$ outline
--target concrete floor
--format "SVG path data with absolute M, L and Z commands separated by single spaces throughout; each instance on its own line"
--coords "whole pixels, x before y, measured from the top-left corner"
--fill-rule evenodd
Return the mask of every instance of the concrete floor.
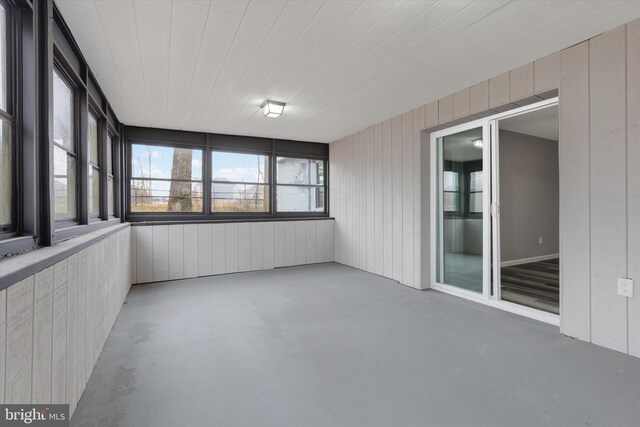
M 72 426 L 511 426 L 638 426 L 640 418 L 640 360 L 562 336 L 555 327 L 433 291 L 419 292 L 383 278 L 336 264 L 318 265 L 134 286 L 116 322 L 71 422 Z

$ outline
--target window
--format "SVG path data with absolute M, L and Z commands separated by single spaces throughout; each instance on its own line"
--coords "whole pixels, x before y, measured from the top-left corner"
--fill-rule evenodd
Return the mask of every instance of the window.
M 114 146 L 113 137 L 110 133 L 107 139 L 107 186 L 108 196 L 107 200 L 108 206 L 108 216 L 114 216 L 116 210 L 114 166 Z
M 482 213 L 483 209 L 483 197 L 483 172 L 481 171 L 470 172 L 469 201 L 469 213 Z
M 250 154 L 212 151 L 212 164 L 211 209 L 213 213 L 226 212 L 242 212 L 246 213 L 253 212 L 270 212 L 269 193 L 269 156 L 258 154 Z
M 277 173 L 276 202 L 278 212 L 323 212 L 325 205 L 325 193 L 324 189 L 325 179 L 325 162 L 321 160 L 304 159 L 284 157 L 277 157 Z
M 89 112 L 88 117 L 88 133 L 87 131 L 89 148 L 89 169 L 88 167 L 89 177 L 88 187 L 89 195 L 88 200 L 89 206 L 88 208 L 89 216 L 94 217 L 99 216 L 100 212 L 100 154 L 99 145 L 98 120 L 92 112 Z
M 131 212 L 203 212 L 202 171 L 202 150 L 185 148 L 133 144 L 131 154 L 131 183 L 130 192 Z
M 8 84 L 7 49 L 8 45 L 7 38 L 7 13 L 4 5 L 0 3 L 0 232 L 5 232 L 14 231 L 14 222 L 13 211 L 14 213 L 13 199 L 14 187 L 15 183 L 13 178 L 15 169 L 14 154 L 14 146 L 12 134 L 13 121 L 11 116 L 8 112 L 8 103 L 7 88 Z
M 74 131 L 75 94 L 71 86 L 61 74 L 58 69 L 54 69 L 53 78 L 53 160 L 54 186 L 54 204 L 53 208 L 56 220 L 72 220 L 77 221 L 77 154 Z
M 459 182 L 459 173 L 452 171 L 444 171 L 443 187 L 443 203 L 445 212 L 455 213 L 460 211 L 459 202 L 460 183 Z

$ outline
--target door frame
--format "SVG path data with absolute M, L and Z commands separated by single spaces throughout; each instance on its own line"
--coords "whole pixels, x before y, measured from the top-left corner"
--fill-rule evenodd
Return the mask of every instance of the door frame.
M 485 267 L 491 260 L 491 222 L 486 220 L 490 207 L 490 197 L 483 197 L 483 253 L 482 257 L 483 269 L 483 293 L 478 293 L 442 283 L 436 281 L 436 269 L 438 242 L 443 246 L 442 226 L 438 232 L 437 223 L 439 219 L 443 224 L 443 212 L 437 210 L 438 198 L 442 207 L 443 195 L 441 189 L 440 182 L 437 178 L 439 168 L 442 163 L 442 153 L 437 148 L 437 140 L 442 137 L 477 128 L 482 128 L 483 141 L 489 141 L 489 123 L 484 119 L 479 119 L 432 133 L 430 137 L 431 179 L 431 236 L 436 236 L 436 232 L 440 234 L 439 239 L 431 239 L 431 288 L 469 299 L 483 301 L 490 299 L 491 293 L 491 270 Z M 489 144 L 483 144 L 482 152 L 483 171 L 487 171 L 490 164 L 490 149 Z M 483 179 L 483 194 L 489 194 L 491 184 L 489 179 Z
M 430 287 L 435 290 L 460 297 L 554 325 L 560 326 L 560 315 L 557 315 L 506 301 L 500 300 L 500 228 L 499 217 L 500 213 L 499 196 L 499 148 L 498 125 L 499 120 L 554 106 L 559 104 L 558 96 L 542 101 L 433 132 L 430 135 L 430 256 Z M 436 269 L 438 241 L 443 244 L 443 239 L 436 239 L 438 217 L 442 220 L 442 212 L 438 212 L 437 197 L 442 197 L 437 176 L 441 160 L 439 150 L 437 150 L 437 140 L 442 137 L 478 127 L 483 127 L 483 170 L 485 174 L 483 182 L 483 194 L 490 197 L 483 197 L 483 293 L 477 293 L 437 282 L 436 277 Z

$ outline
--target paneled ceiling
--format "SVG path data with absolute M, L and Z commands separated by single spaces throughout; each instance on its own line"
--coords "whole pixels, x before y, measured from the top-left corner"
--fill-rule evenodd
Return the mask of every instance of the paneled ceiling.
M 324 1 L 316 0 L 294 1 L 210 1 L 55 0 L 120 120 L 131 125 L 329 142 L 416 107 L 586 39 L 640 16 L 640 1 Z M 288 103 L 282 117 L 274 119 L 264 117 L 258 106 L 267 98 Z

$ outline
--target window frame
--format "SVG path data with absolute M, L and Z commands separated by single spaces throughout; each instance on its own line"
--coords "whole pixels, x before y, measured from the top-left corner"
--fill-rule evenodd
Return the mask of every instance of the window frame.
M 228 222 L 307 218 L 329 218 L 329 157 L 327 144 L 282 140 L 267 138 L 160 129 L 129 126 L 125 126 L 124 132 L 125 156 L 124 194 L 125 220 L 131 222 L 169 223 L 178 222 Z M 141 144 L 183 148 L 203 149 L 203 195 L 204 213 L 163 212 L 153 213 L 131 212 L 131 164 L 132 148 L 133 144 Z M 269 190 L 270 208 L 269 212 L 212 212 L 212 151 L 265 155 L 269 157 L 270 164 L 269 177 Z M 275 208 L 276 170 L 276 157 L 289 157 L 324 161 L 325 173 L 325 206 L 322 212 L 277 212 Z
M 448 172 L 455 173 L 458 182 L 457 187 L 458 189 L 454 191 L 452 190 L 443 190 L 443 194 L 447 193 L 451 194 L 455 194 L 456 204 L 457 209 L 452 211 L 445 210 L 444 204 L 443 207 L 443 214 L 447 217 L 459 217 L 463 214 L 461 198 L 461 194 L 463 190 L 462 184 L 462 180 L 460 176 L 462 173 L 458 171 L 452 170 L 443 170 L 443 183 L 444 181 L 444 173 Z
M 52 73 L 51 87 L 52 99 L 53 102 L 53 75 L 57 72 L 59 76 L 72 92 L 73 96 L 71 117 L 72 119 L 71 128 L 71 134 L 73 138 L 73 144 L 75 152 L 71 153 L 68 149 L 55 143 L 53 139 L 53 126 L 52 129 L 51 149 L 53 154 L 56 146 L 65 151 L 68 155 L 72 155 L 75 159 L 76 163 L 75 168 L 75 219 L 70 218 L 56 219 L 55 208 L 55 188 L 54 190 L 52 206 L 49 207 L 52 218 L 55 224 L 55 230 L 66 228 L 70 226 L 80 225 L 82 222 L 81 214 L 83 201 L 81 195 L 82 148 L 82 143 L 80 139 L 80 123 L 79 88 L 76 81 L 67 70 L 63 62 L 64 61 L 55 55 Z M 50 177 L 53 184 L 55 181 L 54 168 L 52 163 Z M 53 119 L 53 103 L 51 106 L 51 116 Z
M 468 171 L 468 182 L 469 180 L 468 187 L 469 188 L 468 195 L 468 213 L 469 217 L 482 217 L 482 207 L 480 211 L 472 211 L 471 208 L 472 204 L 471 200 L 474 194 L 480 193 L 480 194 L 484 193 L 482 189 L 473 191 L 471 188 L 471 174 L 476 173 L 485 174 L 483 170 Z M 484 180 L 484 174 L 483 178 Z
M 16 134 L 17 126 L 16 124 L 17 120 L 16 113 L 18 108 L 17 103 L 16 84 L 18 80 L 17 58 L 15 34 L 17 29 L 16 18 L 16 14 L 14 14 L 14 6 L 9 3 L 5 0 L 0 0 L 0 5 L 4 9 L 5 15 L 5 36 L 6 34 L 5 46 L 6 110 L 0 109 L 0 120 L 9 122 L 11 133 L 9 166 L 11 179 L 9 192 L 12 203 L 11 204 L 9 216 L 9 223 L 5 224 L 0 224 L 0 241 L 7 240 L 18 236 L 20 227 L 19 220 L 20 207 L 18 190 L 20 183 L 20 174 L 18 138 Z
M 181 216 L 194 217 L 203 215 L 207 209 L 205 205 L 205 168 L 204 164 L 206 155 L 206 151 L 203 147 L 195 145 L 183 144 L 175 145 L 167 142 L 138 141 L 127 144 L 127 151 L 126 168 L 127 172 L 126 203 L 126 208 L 127 216 L 162 216 L 166 215 L 173 216 Z M 173 181 L 172 179 L 158 178 L 134 178 L 132 174 L 132 164 L 131 164 L 133 145 L 142 145 L 197 150 L 202 151 L 203 164 L 202 177 L 201 181 L 193 180 L 180 180 L 186 182 L 201 182 L 203 190 L 203 210 L 199 212 L 136 212 L 131 211 L 131 185 L 133 180 L 138 179 L 143 179 L 153 181 L 162 181 L 169 182 Z
M 273 185 L 274 193 L 274 210 L 278 215 L 289 216 L 287 215 L 318 216 L 309 214 L 328 213 L 328 159 L 304 156 L 288 155 L 278 155 L 274 160 L 274 168 L 275 181 Z M 302 160 L 323 161 L 324 175 L 323 180 L 323 184 L 299 184 L 277 183 L 277 158 L 286 158 Z M 322 189 L 324 189 L 324 206 L 322 211 L 279 211 L 277 205 L 277 186 L 290 187 L 303 187 L 315 189 L 315 191 Z
M 70 31 L 54 2 L 50 0 L 34 2 L 30 0 L 0 0 L 5 9 L 7 18 L 7 74 L 8 78 L 7 99 L 8 116 L 13 119 L 12 134 L 12 220 L 11 231 L 0 231 L 0 258 L 30 251 L 41 247 L 52 246 L 61 241 L 123 222 L 122 204 L 119 199 L 122 193 L 118 187 L 122 170 L 120 157 L 115 157 L 116 205 L 115 217 L 111 217 L 101 212 L 100 218 L 88 219 L 86 161 L 86 114 L 93 96 L 103 131 L 113 129 L 116 154 L 120 152 L 123 126 L 119 122 L 93 75 Z M 53 147 L 58 145 L 52 142 L 53 108 L 52 90 L 54 69 L 74 91 L 73 134 L 76 153 L 76 220 L 55 220 L 53 200 Z M 107 192 L 101 187 L 100 203 L 106 207 Z M 65 156 L 71 154 L 64 146 Z
M 103 201 L 102 194 L 102 181 L 103 157 L 103 140 L 102 135 L 103 119 L 93 106 L 89 101 L 87 111 L 87 183 L 87 190 L 90 190 L 88 178 L 92 169 L 97 173 L 99 192 L 97 214 L 92 214 L 89 209 L 90 197 L 88 192 L 87 196 L 87 213 L 89 222 L 102 219 L 103 215 L 102 208 Z M 92 115 L 96 122 L 97 154 L 98 158 L 96 163 L 91 157 L 90 134 L 89 117 Z
M 274 174 L 272 154 L 267 152 L 246 150 L 229 148 L 220 148 L 214 147 L 208 149 L 209 160 L 208 169 L 210 178 L 208 183 L 209 187 L 208 189 L 210 201 L 208 205 L 208 212 L 212 217 L 221 218 L 237 217 L 238 218 L 258 218 L 267 215 L 272 215 L 274 208 L 274 200 L 272 195 Z M 249 211 L 235 212 L 217 212 L 213 210 L 213 184 L 221 182 L 213 180 L 213 152 L 266 156 L 269 167 L 269 172 L 266 178 L 266 182 L 262 184 L 255 182 L 241 183 L 243 182 L 228 182 L 231 184 L 242 184 L 263 185 L 267 187 L 269 192 L 269 206 L 267 212 L 253 212 Z M 203 174 L 204 172 L 204 164 L 203 166 Z

